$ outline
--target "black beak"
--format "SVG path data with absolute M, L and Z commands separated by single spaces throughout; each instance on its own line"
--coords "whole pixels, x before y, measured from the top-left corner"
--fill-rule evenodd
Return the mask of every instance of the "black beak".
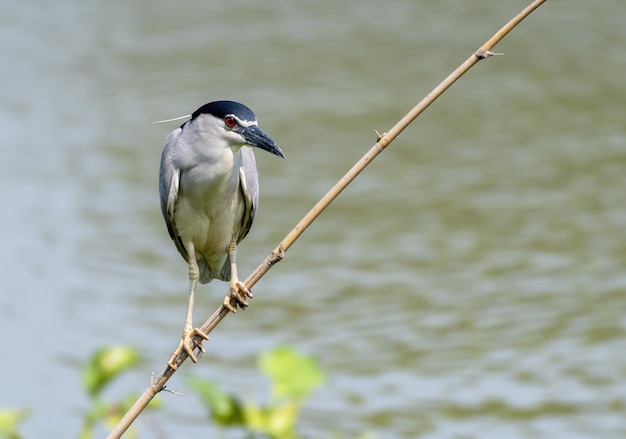
M 252 125 L 247 128 L 241 132 L 247 144 L 262 149 L 280 157 L 285 159 L 285 155 L 275 142 L 256 125 Z

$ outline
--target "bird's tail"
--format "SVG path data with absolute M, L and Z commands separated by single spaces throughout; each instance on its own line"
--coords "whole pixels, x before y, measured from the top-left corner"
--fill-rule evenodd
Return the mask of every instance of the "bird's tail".
M 227 257 L 219 273 L 214 273 L 211 269 L 209 265 L 206 260 L 202 259 L 198 259 L 198 265 L 200 273 L 199 281 L 203 284 L 209 283 L 211 280 L 216 279 L 224 281 L 230 281 L 231 272 L 230 263 Z
M 230 260 L 231 259 L 227 258 L 220 272 L 219 277 L 222 280 L 226 281 L 230 281 L 231 275 L 231 271 Z

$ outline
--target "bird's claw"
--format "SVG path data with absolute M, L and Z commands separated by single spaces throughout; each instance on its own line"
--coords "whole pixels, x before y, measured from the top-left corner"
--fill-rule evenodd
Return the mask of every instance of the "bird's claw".
M 168 366 L 176 371 L 179 364 L 176 360 L 177 360 L 182 351 L 184 351 L 194 363 L 197 363 L 199 358 L 206 350 L 202 344 L 203 341 L 208 341 L 210 337 L 198 328 L 194 328 L 188 332 L 185 331 L 177 348 L 168 361 Z M 196 346 L 200 352 L 197 356 L 194 352 Z M 193 341 L 195 336 L 200 338 L 199 342 Z
M 236 307 L 238 306 L 242 309 L 247 308 L 249 304 L 247 298 L 253 298 L 253 295 L 243 282 L 238 281 L 233 283 L 229 289 L 229 293 L 224 298 L 223 304 L 230 312 L 236 313 Z

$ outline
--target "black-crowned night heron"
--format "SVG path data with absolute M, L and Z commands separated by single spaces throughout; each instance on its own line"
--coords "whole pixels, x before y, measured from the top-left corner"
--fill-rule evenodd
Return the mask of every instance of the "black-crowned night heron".
M 257 147 L 284 158 L 283 153 L 276 143 L 258 127 L 255 114 L 247 107 L 234 101 L 216 101 L 204 105 L 194 112 L 190 119 L 169 134 L 162 154 L 159 181 L 161 208 L 169 233 L 182 257 L 188 262 L 190 286 L 186 318 L 181 342 L 172 359 L 183 349 L 195 363 L 197 358 L 193 351 L 195 346 L 191 338 L 196 335 L 205 340 L 209 337 L 199 329 L 192 326 L 192 319 L 195 289 L 198 281 L 204 284 L 214 279 L 229 281 L 230 287 L 223 304 L 234 313 L 237 306 L 246 307 L 252 294 L 238 278 L 236 258 L 237 244 L 249 233 L 258 203 L 258 176 L 252 147 Z M 203 346 L 198 345 L 199 349 L 204 352 Z

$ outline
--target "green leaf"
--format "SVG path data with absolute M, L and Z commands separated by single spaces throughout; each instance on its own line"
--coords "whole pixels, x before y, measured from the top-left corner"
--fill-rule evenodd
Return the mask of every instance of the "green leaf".
M 272 381 L 272 393 L 275 398 L 301 398 L 305 397 L 314 389 L 323 383 L 325 379 L 323 372 L 314 357 L 301 355 L 293 349 L 289 347 L 278 347 L 259 356 L 259 367 Z
M 28 417 L 30 410 L 26 409 L 2 409 L 0 412 L 0 439 L 20 439 L 22 436 L 17 431 L 17 425 L 23 420 Z
M 297 421 L 299 410 L 299 404 L 295 402 L 291 402 L 265 407 L 261 407 L 253 403 L 247 403 L 244 408 L 244 412 L 245 426 L 247 430 L 268 435 L 271 439 L 289 439 L 295 437 L 295 426 Z
M 214 382 L 197 377 L 192 377 L 187 380 L 187 385 L 195 391 L 215 421 L 220 425 L 225 426 L 231 425 L 244 426 L 242 405 L 236 397 L 220 390 Z
M 290 403 L 273 407 L 268 413 L 267 431 L 273 438 L 290 438 L 295 436 L 295 426 L 297 421 L 299 410 L 299 405 L 295 403 Z
M 87 393 L 92 397 L 97 397 L 107 384 L 122 372 L 133 366 L 140 359 L 137 350 L 122 346 L 113 346 L 99 349 L 92 356 L 84 368 L 82 377 L 83 385 Z

